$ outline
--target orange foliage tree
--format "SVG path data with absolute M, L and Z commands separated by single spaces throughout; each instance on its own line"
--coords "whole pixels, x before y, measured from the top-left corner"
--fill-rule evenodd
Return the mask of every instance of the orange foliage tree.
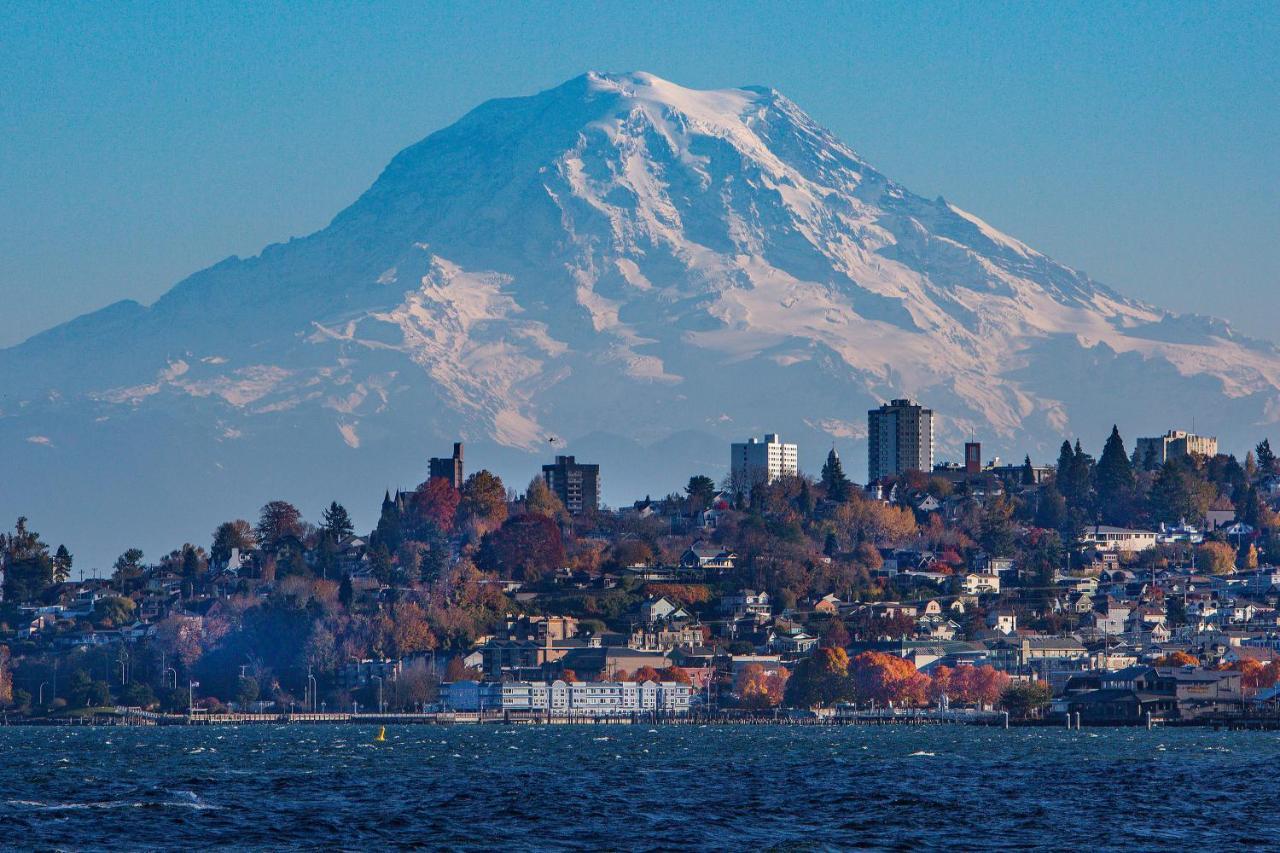
M 738 675 L 735 691 L 738 695 L 742 708 L 763 709 L 775 707 L 783 701 L 789 673 L 785 668 L 779 667 L 775 672 L 768 672 L 761 664 L 753 663 L 742 668 Z
M 873 701 L 879 704 L 912 705 L 924 705 L 928 699 L 929 678 L 918 671 L 913 663 L 895 655 L 869 651 L 855 656 L 851 662 L 849 669 L 857 698 L 862 701 Z
M 1158 667 L 1178 667 L 1190 665 L 1194 666 L 1199 664 L 1199 660 L 1195 657 L 1185 652 L 1179 651 L 1175 651 L 1164 655 L 1154 661 L 1154 665 Z

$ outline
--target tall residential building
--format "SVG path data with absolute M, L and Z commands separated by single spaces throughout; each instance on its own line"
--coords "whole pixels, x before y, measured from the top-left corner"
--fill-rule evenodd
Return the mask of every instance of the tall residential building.
M 868 412 L 869 445 L 868 483 L 873 483 L 882 478 L 911 470 L 928 472 L 932 470 L 934 449 L 933 412 L 907 399 L 898 399 Z
M 463 458 L 463 443 L 454 443 L 452 457 L 446 458 L 431 458 L 429 462 L 429 478 L 441 478 L 449 480 L 455 489 L 460 489 L 464 481 Z
M 777 434 L 765 434 L 763 442 L 753 437 L 743 443 L 733 443 L 731 447 L 731 480 L 748 488 L 757 483 L 771 483 L 780 477 L 798 474 L 798 450 L 796 444 L 783 444 Z
M 598 464 L 577 464 L 574 456 L 557 456 L 554 464 L 544 465 L 542 469 L 544 479 L 547 485 L 559 498 L 569 512 L 576 515 L 598 509 L 600 488 L 600 469 Z
M 1171 430 L 1162 436 L 1137 439 L 1134 460 L 1139 467 L 1151 469 L 1161 466 L 1170 459 L 1195 454 L 1210 457 L 1216 456 L 1218 451 L 1218 441 L 1216 437 L 1200 436 L 1180 430 Z

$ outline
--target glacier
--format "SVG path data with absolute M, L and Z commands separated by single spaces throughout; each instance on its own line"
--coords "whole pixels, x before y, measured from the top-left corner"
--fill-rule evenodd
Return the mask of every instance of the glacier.
M 425 476 L 426 459 L 464 440 L 470 467 L 489 467 L 520 488 L 555 451 L 601 463 L 605 497 L 611 504 L 678 489 L 691 473 L 723 474 L 730 441 L 769 431 L 800 443 L 802 468 L 815 471 L 833 443 L 845 453 L 851 475 L 862 474 L 866 409 L 892 397 L 913 396 L 937 411 L 940 456 L 954 455 L 969 437 L 1011 458 L 1049 458 L 1066 436 L 1099 446 L 1114 421 L 1128 438 L 1192 424 L 1240 452 L 1280 417 L 1280 353 L 1273 344 L 1240 336 L 1218 319 L 1177 315 L 1121 295 L 940 198 L 924 199 L 883 175 L 777 91 L 761 87 L 699 92 L 645 73 L 589 73 L 536 95 L 491 101 L 396 155 L 370 188 L 321 231 L 198 271 L 149 306 L 123 301 L 0 351 L 0 442 L 7 471 L 0 497 L 0 518 L 21 515 L 99 567 L 134 543 L 155 552 L 187 540 L 203 544 L 218 521 L 250 514 L 269 498 L 292 499 L 309 517 L 337 498 L 368 526 L 384 488 L 414 485 Z

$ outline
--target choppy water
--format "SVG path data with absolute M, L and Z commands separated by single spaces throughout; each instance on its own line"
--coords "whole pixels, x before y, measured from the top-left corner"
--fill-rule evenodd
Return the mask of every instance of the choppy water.
M 343 848 L 360 850 L 399 846 L 458 849 L 684 849 L 989 848 L 1077 849 L 1277 846 L 1280 735 L 1203 731 L 917 728 L 478 727 L 391 727 L 383 744 L 372 744 L 373 730 L 355 726 L 291 727 L 104 729 L 0 728 L 0 846 L 6 849 Z

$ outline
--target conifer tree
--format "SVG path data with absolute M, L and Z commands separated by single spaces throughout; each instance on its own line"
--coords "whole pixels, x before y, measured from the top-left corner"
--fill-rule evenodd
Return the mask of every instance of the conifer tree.
M 1264 438 L 1256 447 L 1256 462 L 1261 473 L 1272 473 L 1276 467 L 1276 456 L 1271 449 L 1268 438 Z
M 1107 440 L 1101 457 L 1096 468 L 1097 495 L 1100 513 L 1103 521 L 1108 524 L 1122 525 L 1127 523 L 1131 514 L 1135 485 L 1133 470 L 1117 427 L 1113 425 L 1112 433 Z
M 821 482 L 829 500 L 840 502 L 848 500 L 851 489 L 851 484 L 843 470 L 841 460 L 833 446 L 821 471 Z
M 354 526 L 345 507 L 333 500 L 328 508 L 324 510 L 322 515 L 323 519 L 322 530 L 330 535 L 335 544 L 344 538 L 353 534 Z

